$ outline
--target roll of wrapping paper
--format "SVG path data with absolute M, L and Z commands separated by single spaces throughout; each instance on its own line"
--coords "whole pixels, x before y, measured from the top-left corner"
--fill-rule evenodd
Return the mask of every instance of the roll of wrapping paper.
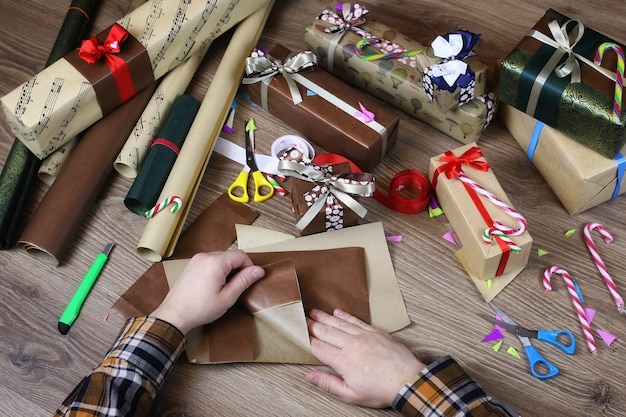
M 149 260 L 158 261 L 171 255 L 183 227 L 191 205 L 207 166 L 211 152 L 223 125 L 244 73 L 245 59 L 257 42 L 275 0 L 270 1 L 239 23 L 235 30 L 208 89 L 183 147 L 158 200 L 158 202 L 174 195 L 179 196 L 183 203 L 182 208 L 173 213 L 165 211 L 150 218 L 137 246 L 139 255 Z
M 124 200 L 126 207 L 134 213 L 142 215 L 155 205 L 163 187 L 182 147 L 200 105 L 199 101 L 188 95 L 181 95 L 176 100 L 172 109 L 154 141 L 136 178 L 130 188 Z
M 128 178 L 136 178 L 149 150 L 150 144 L 167 117 L 177 97 L 184 93 L 201 63 L 211 43 L 207 42 L 205 46 L 200 50 L 174 69 L 163 78 L 153 96 L 119 154 L 114 164 L 115 171 Z
M 113 170 L 112 165 L 121 148 L 154 91 L 156 86 L 152 85 L 139 93 L 133 98 L 85 131 L 81 139 L 56 180 L 46 193 L 18 241 L 17 246 L 38 259 L 53 265 L 58 266 L 67 248 L 73 239 L 103 186 Z
M 40 165 L 40 160 L 33 155 L 19 140 L 15 139 L 7 158 L 2 172 L 0 176 L 0 249 L 5 249 L 10 246 L 16 223 L 22 210 L 23 202 L 31 186 Z M 77 46 L 84 35 L 88 22 L 96 7 L 98 0 L 72 0 L 45 65 L 48 66 L 63 56 Z

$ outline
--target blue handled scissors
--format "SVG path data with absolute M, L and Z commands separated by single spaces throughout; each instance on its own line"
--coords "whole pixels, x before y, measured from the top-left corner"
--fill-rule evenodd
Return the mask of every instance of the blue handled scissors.
M 249 201 L 247 186 L 250 171 L 252 171 L 255 192 L 254 197 L 254 202 L 262 202 L 267 200 L 273 196 L 274 192 L 274 188 L 257 166 L 255 159 L 254 149 L 254 131 L 256 127 L 252 118 L 247 123 L 245 129 L 245 139 L 246 159 L 244 167 L 235 180 L 228 189 L 228 194 L 231 199 L 238 202 L 245 203 Z
M 530 342 L 530 338 L 532 338 L 548 343 L 558 348 L 568 355 L 573 355 L 575 350 L 575 338 L 572 332 L 565 330 L 531 330 L 521 327 L 499 308 L 494 304 L 489 301 L 489 304 L 496 313 L 502 320 L 497 319 L 486 315 L 478 314 L 488 321 L 502 327 L 506 331 L 516 335 L 524 348 L 528 360 L 530 365 L 531 374 L 538 379 L 545 379 L 553 377 L 559 373 L 559 369 L 544 358 L 535 348 Z M 563 339 L 565 343 L 559 341 Z

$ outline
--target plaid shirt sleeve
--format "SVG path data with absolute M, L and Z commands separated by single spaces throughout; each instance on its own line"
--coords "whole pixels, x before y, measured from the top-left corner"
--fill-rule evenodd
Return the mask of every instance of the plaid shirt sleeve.
M 92 372 L 81 381 L 56 412 L 54 416 L 96 417 L 113 416 L 146 416 L 158 390 L 177 359 L 184 349 L 185 343 L 184 335 L 176 328 L 168 323 L 152 317 L 139 317 L 129 319 L 103 360 Z
M 413 384 L 407 383 L 397 395 L 392 404 L 393 408 L 406 417 L 453 417 L 467 416 L 478 417 L 519 417 L 518 413 L 499 401 L 490 397 L 486 393 L 475 381 L 471 379 L 457 362 L 451 356 L 445 356 L 436 361 L 423 370 Z

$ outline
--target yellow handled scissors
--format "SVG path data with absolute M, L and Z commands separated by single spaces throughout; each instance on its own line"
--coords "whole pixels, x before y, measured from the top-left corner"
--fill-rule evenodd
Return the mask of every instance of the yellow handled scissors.
M 237 202 L 246 203 L 249 201 L 248 189 L 248 183 L 249 173 L 252 172 L 255 193 L 254 198 L 254 202 L 262 202 L 271 198 L 274 193 L 274 188 L 259 169 L 256 163 L 254 153 L 254 131 L 256 127 L 253 119 L 250 119 L 246 125 L 245 130 L 245 138 L 246 160 L 244 167 L 235 180 L 228 189 L 228 194 L 231 199 Z

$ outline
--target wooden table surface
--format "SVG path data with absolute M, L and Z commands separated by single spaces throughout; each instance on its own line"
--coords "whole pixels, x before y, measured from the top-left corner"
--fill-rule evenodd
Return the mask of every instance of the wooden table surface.
M 392 260 L 412 323 L 395 335 L 425 361 L 449 353 L 455 356 L 489 393 L 507 402 L 525 416 L 623 416 L 626 412 L 626 393 L 624 389 L 626 317 L 620 315 L 583 242 L 581 230 L 589 222 L 602 222 L 616 238 L 611 245 L 599 244 L 601 255 L 620 289 L 626 292 L 626 229 L 624 196 L 575 216 L 569 215 L 501 122 L 496 119 L 478 142 L 514 207 L 527 217 L 534 243 L 528 266 L 495 300 L 521 323 L 530 327 L 571 329 L 579 345 L 571 358 L 544 344 L 536 344 L 543 355 L 562 369 L 557 377 L 543 382 L 531 376 L 518 339 L 507 335 L 501 352 L 492 351 L 492 343 L 480 343 L 491 328 L 476 313 L 492 313 L 454 256 L 454 248 L 441 237 L 451 228 L 445 216 L 430 219 L 427 214 L 403 215 L 390 211 L 372 200 L 363 201 L 369 212 L 364 222 L 382 222 L 386 235 L 403 235 L 402 243 L 388 243 Z M 147 220 L 128 211 L 122 202 L 132 181 L 113 173 L 58 267 L 50 266 L 13 247 L 0 253 L 0 407 L 3 415 L 48 416 L 78 382 L 102 358 L 124 321 L 114 313 L 103 319 L 119 296 L 149 267 L 150 262 L 137 255 L 135 248 Z M 302 379 L 309 366 L 265 364 L 190 365 L 183 356 L 157 398 L 154 416 L 245 416 L 395 415 L 392 410 L 358 409 L 308 386 Z M 374 17 L 427 45 L 437 35 L 464 28 L 483 35 L 475 50 L 493 71 L 497 60 L 507 55 L 548 6 L 624 43 L 625 1 L 554 0 L 548 4 L 540 0 L 483 0 L 478 2 L 444 1 L 368 1 Z M 0 0 L 0 95 L 4 95 L 42 69 L 65 12 L 65 1 Z M 427 172 L 430 157 L 462 145 L 444 134 L 400 112 L 401 124 L 397 145 L 373 173 L 384 184 L 399 170 L 411 168 Z M 277 0 L 259 45 L 267 49 L 279 42 L 292 50 L 304 50 L 303 29 L 326 5 L 327 1 Z M 585 306 L 598 311 L 593 324 L 618 336 L 609 347 L 596 335 L 598 354 L 590 355 L 563 281 L 555 279 L 553 292 L 542 291 L 542 272 L 552 264 L 560 264 L 575 276 L 584 290 Z M 109 240 L 116 243 L 111 258 L 68 336 L 58 334 L 57 318 L 95 256 Z M 217 155 L 212 157 L 188 219 L 188 224 L 224 191 L 241 167 Z M 255 225 L 292 234 L 296 233 L 288 199 L 277 196 L 267 203 L 251 205 L 261 213 Z M 257 108 L 243 108 L 236 113 L 239 124 L 251 114 L 263 124 L 263 132 L 257 135 L 257 146 L 266 153 L 272 140 L 282 134 L 298 132 Z M 215 49 L 200 69 L 188 92 L 201 100 L 226 44 L 225 40 L 214 44 Z M 98 33 L 123 15 L 129 0 L 112 0 L 101 3 L 89 33 Z M 22 229 L 48 187 L 38 182 L 29 193 L 18 231 Z M 0 129 L 0 161 L 4 161 L 13 140 L 4 117 Z M 521 360 L 504 353 L 510 345 L 522 354 Z M 548 250 L 548 255 L 539 258 L 537 249 Z M 571 228 L 577 232 L 569 238 L 563 233 Z

